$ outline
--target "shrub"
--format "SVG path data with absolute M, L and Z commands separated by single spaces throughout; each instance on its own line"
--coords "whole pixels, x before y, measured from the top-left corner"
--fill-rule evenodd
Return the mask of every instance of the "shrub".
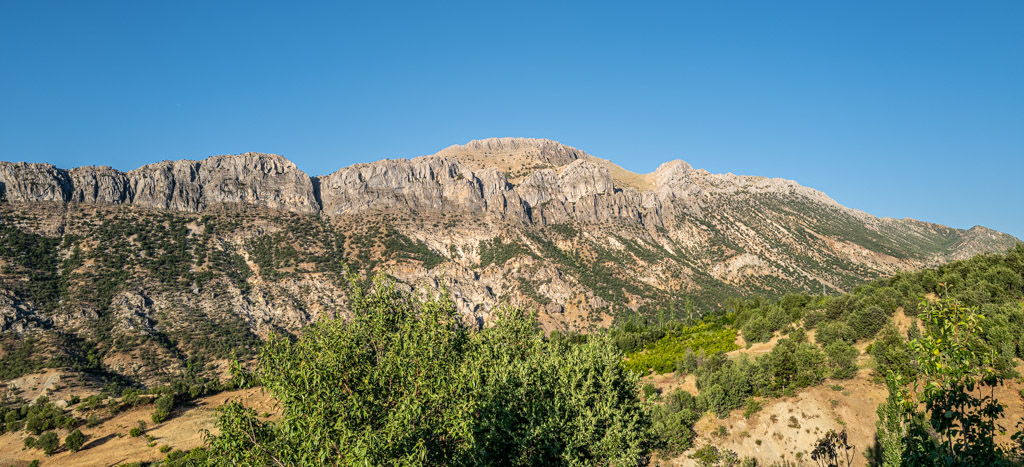
M 696 398 L 688 392 L 681 389 L 677 389 L 665 397 L 665 404 L 654 407 L 653 414 L 653 430 L 655 437 L 655 444 L 658 449 L 670 455 L 678 454 L 690 448 L 695 437 L 693 426 L 700 417 L 701 413 L 698 409 Z
M 52 403 L 45 395 L 36 400 L 36 402 L 29 406 L 25 415 L 25 429 L 35 435 L 39 435 L 43 432 L 61 427 L 68 427 L 73 425 L 76 421 L 73 417 L 65 416 L 65 412 Z
M 749 418 L 755 414 L 763 409 L 763 405 L 761 401 L 757 399 L 753 398 L 748 398 L 745 409 L 743 414 L 745 418 Z
M 47 431 L 39 437 L 35 444 L 37 448 L 42 449 L 47 456 L 52 455 L 59 447 L 60 442 L 57 433 L 53 431 Z
M 698 370 L 697 377 L 697 386 L 699 390 L 698 401 L 701 408 L 712 411 L 719 417 L 725 417 L 733 409 L 741 407 L 754 390 L 751 384 L 755 367 L 748 359 L 742 358 L 736 361 L 729 360 L 722 354 L 718 354 Z
M 720 458 L 720 452 L 714 445 L 704 445 L 693 453 L 690 458 L 695 460 L 699 466 L 713 466 L 718 465 Z
M 804 314 L 803 326 L 807 329 L 813 329 L 817 327 L 817 325 L 823 321 L 825 317 L 823 312 L 819 310 L 813 310 L 808 312 Z
M 854 333 L 855 339 L 869 339 L 875 336 L 878 332 L 889 320 L 890 314 L 881 307 L 877 305 L 869 305 L 869 306 L 856 310 L 848 317 L 847 322 Z
M 792 339 L 783 339 L 774 347 L 770 353 L 760 358 L 758 362 L 763 368 L 769 380 L 767 389 L 772 392 L 788 392 L 798 388 L 810 386 L 820 383 L 825 378 L 825 371 L 824 364 L 827 358 L 816 345 L 804 342 L 798 342 Z
M 836 341 L 826 346 L 824 350 L 827 357 L 830 371 L 830 377 L 837 379 L 848 379 L 856 376 L 857 368 L 855 360 L 859 353 L 853 345 L 843 341 Z
M 86 439 L 85 435 L 80 431 L 80 430 L 76 429 L 68 434 L 65 440 L 65 445 L 69 450 L 74 452 L 79 450 L 83 446 Z
M 762 316 L 757 316 L 747 321 L 744 326 L 742 332 L 745 341 L 749 343 L 762 342 L 770 340 L 773 334 L 772 325 L 766 317 Z
M 916 365 L 908 342 L 894 325 L 889 324 L 881 330 L 875 342 L 868 348 L 868 352 L 875 361 L 877 369 L 876 377 L 880 379 L 890 373 L 897 375 L 901 378 L 908 379 L 917 374 Z
M 687 348 L 684 352 L 683 358 L 679 364 L 677 364 L 677 372 L 683 374 L 687 374 L 695 372 L 699 364 L 699 358 L 692 348 Z
M 846 322 L 840 321 L 833 321 L 818 326 L 815 336 L 815 341 L 820 345 L 824 347 L 833 342 L 840 341 L 853 342 L 855 333 Z
M 174 403 L 174 398 L 173 394 L 163 394 L 156 399 L 155 404 L 155 411 L 152 415 L 152 421 L 155 423 L 160 423 L 167 419 L 173 409 Z
M 142 435 L 143 434 L 143 430 L 138 427 L 134 427 L 130 429 L 129 434 L 132 437 L 138 437 Z

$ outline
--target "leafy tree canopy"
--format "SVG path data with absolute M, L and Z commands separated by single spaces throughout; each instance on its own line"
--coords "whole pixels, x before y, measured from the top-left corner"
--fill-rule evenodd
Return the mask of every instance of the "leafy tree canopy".
M 299 339 L 274 338 L 261 350 L 257 376 L 283 407 L 283 417 L 278 423 L 261 422 L 252 410 L 235 403 L 222 407 L 218 435 L 207 437 L 207 446 L 189 456 L 210 465 L 246 464 L 261 465 L 508 465 L 635 465 L 648 455 L 651 419 L 649 409 L 639 400 L 637 377 L 620 366 L 622 355 L 606 336 L 591 336 L 580 343 L 544 339 L 531 316 L 515 310 L 500 310 L 494 326 L 474 333 L 460 320 L 449 296 L 422 299 L 396 289 L 392 283 L 379 278 L 367 292 L 354 285 L 350 303 L 352 318 L 327 320 L 310 327 Z

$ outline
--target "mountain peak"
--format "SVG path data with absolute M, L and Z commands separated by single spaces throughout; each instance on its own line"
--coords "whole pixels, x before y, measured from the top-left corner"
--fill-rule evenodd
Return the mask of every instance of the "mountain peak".
M 518 182 L 537 169 L 561 167 L 579 159 L 590 157 L 583 151 L 549 139 L 502 137 L 473 140 L 463 145 L 453 145 L 438 152 L 435 156 L 451 158 L 458 161 L 472 170 L 479 170 L 487 168 L 494 168 L 507 174 L 511 182 Z

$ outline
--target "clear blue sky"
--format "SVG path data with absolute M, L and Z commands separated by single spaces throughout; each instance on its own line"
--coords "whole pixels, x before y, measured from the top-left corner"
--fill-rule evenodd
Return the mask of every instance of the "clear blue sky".
M 824 191 L 844 204 L 880 216 L 909 217 L 965 228 L 978 224 L 1024 236 L 1024 2 L 817 2 L 758 1 L 525 3 L 341 2 L 87 2 L 5 1 L 0 6 L 0 160 L 47 161 L 63 167 L 104 164 L 127 170 L 157 160 L 257 151 L 284 154 L 310 174 L 324 174 L 356 162 L 429 154 L 449 145 L 492 136 L 544 137 L 559 140 L 638 172 L 650 172 L 662 162 L 678 157 L 709 171 L 785 177 Z

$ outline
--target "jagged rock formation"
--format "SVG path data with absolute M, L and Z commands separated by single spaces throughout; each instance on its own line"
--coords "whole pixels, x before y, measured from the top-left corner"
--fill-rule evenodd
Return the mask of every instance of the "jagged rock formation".
M 151 208 L 196 212 L 215 204 L 230 203 L 246 204 L 295 212 L 310 213 L 319 211 L 311 179 L 290 161 L 278 155 L 247 153 L 235 156 L 218 156 L 199 161 L 167 161 L 147 165 L 126 173 L 107 167 L 80 167 L 69 170 L 59 169 L 49 164 L 37 164 L 0 162 L 0 195 L 10 202 L 51 202 L 105 204 L 128 204 Z
M 681 161 L 669 161 L 650 174 L 635 174 L 577 149 L 547 140 L 501 137 L 452 146 L 433 155 L 355 165 L 312 178 L 282 156 L 250 153 L 195 161 L 166 161 L 123 172 L 107 167 L 56 168 L 48 164 L 0 162 L 0 270 L 0 336 L 48 335 L 53 348 L 70 354 L 68 334 L 89 345 L 103 342 L 105 368 L 132 378 L 151 378 L 155 360 L 166 370 L 178 369 L 185 354 L 224 358 L 273 332 L 295 332 L 320 317 L 344 312 L 346 270 L 387 273 L 405 286 L 446 287 L 469 322 L 484 323 L 500 303 L 537 308 L 545 327 L 582 329 L 609 324 L 615 316 L 695 304 L 697 312 L 712 310 L 732 295 L 843 291 L 876 277 L 1014 246 L 1016 238 L 981 227 L 960 230 L 913 220 L 880 218 L 842 206 L 824 194 L 788 180 L 709 173 Z
M 386 160 L 343 168 L 330 175 L 311 178 L 286 159 L 277 155 L 250 153 L 233 156 L 218 156 L 199 161 L 167 161 L 147 165 L 125 173 L 106 167 L 82 167 L 66 170 L 43 164 L 0 162 L 0 195 L 10 202 L 49 202 L 129 205 L 194 213 L 216 204 L 239 204 L 304 213 L 322 213 L 328 217 L 372 211 L 386 211 L 418 213 L 459 212 L 484 215 L 530 224 L 562 223 L 574 221 L 593 222 L 616 220 L 664 226 L 664 219 L 683 214 L 697 215 L 709 204 L 705 198 L 744 193 L 800 196 L 833 208 L 840 206 L 822 193 L 787 180 L 711 174 L 680 161 L 667 162 L 649 175 L 632 174 L 613 166 L 621 180 L 613 176 L 606 161 L 552 141 L 517 138 L 498 138 L 449 147 L 434 155 L 410 159 Z M 874 218 L 849 211 L 869 223 Z M 637 179 L 646 190 L 636 189 Z

